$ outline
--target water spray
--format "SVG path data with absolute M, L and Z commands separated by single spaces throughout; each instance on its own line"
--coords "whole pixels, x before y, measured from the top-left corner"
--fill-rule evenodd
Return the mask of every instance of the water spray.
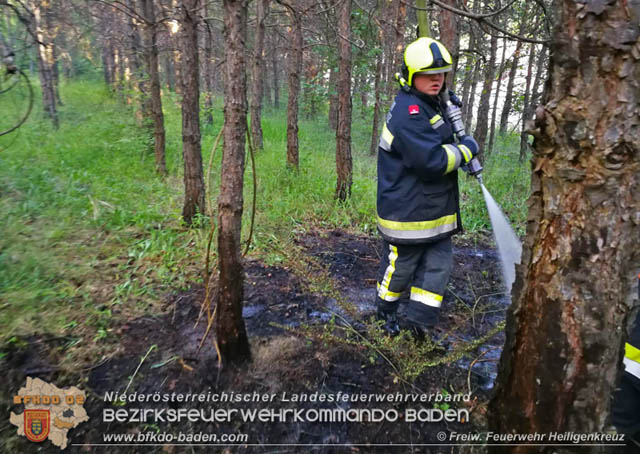
M 500 208 L 484 185 L 482 175 L 483 167 L 478 158 L 474 156 L 462 169 L 477 179 L 481 187 L 489 214 L 496 243 L 499 251 L 503 274 L 503 278 L 508 295 L 510 295 L 511 287 L 515 279 L 515 264 L 520 262 L 522 247 L 520 242 Z M 441 97 L 446 107 L 445 114 L 451 123 L 456 136 L 460 141 L 466 134 L 465 127 L 462 121 L 462 113 L 460 108 L 451 101 L 447 89 L 441 93 Z

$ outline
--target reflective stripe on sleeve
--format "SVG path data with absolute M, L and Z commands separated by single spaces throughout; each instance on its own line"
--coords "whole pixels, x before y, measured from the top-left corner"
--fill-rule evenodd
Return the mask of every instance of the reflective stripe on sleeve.
M 388 289 L 393 275 L 395 271 L 395 263 L 398 257 L 397 247 L 393 245 L 389 245 L 390 252 L 389 253 L 389 264 L 386 269 L 382 283 L 378 287 L 378 296 L 382 299 L 390 302 L 397 301 L 400 297 L 401 293 L 392 292 Z
M 386 151 L 390 151 L 391 149 L 391 145 L 393 141 L 394 137 L 390 131 L 389 130 L 386 123 L 385 122 L 382 132 L 379 143 L 379 147 Z
M 625 371 L 636 377 L 640 379 L 640 363 L 632 360 L 626 357 L 623 359 L 623 363 L 625 367 Z
M 447 167 L 444 174 L 447 174 L 456 169 L 460 166 L 461 160 L 461 154 L 454 145 L 447 144 L 443 144 L 443 148 L 444 148 L 447 154 Z
M 378 216 L 377 220 L 380 231 L 389 237 L 401 239 L 422 239 L 431 238 L 441 234 L 455 230 L 457 227 L 457 213 L 433 220 L 421 221 L 412 221 L 406 222 L 385 220 Z
M 437 128 L 438 128 L 444 124 L 444 120 L 442 118 L 439 114 L 437 114 L 429 120 L 434 129 Z
M 639 349 L 628 343 L 626 343 L 625 346 L 625 357 L 629 359 L 638 363 L 640 363 L 640 349 Z
M 440 308 L 443 300 L 443 296 L 416 287 L 412 287 L 411 290 L 410 300 L 417 301 L 429 306 Z
M 467 146 L 460 144 L 459 143 L 458 147 L 460 150 L 464 157 L 465 163 L 467 163 L 471 160 L 473 156 L 470 150 Z

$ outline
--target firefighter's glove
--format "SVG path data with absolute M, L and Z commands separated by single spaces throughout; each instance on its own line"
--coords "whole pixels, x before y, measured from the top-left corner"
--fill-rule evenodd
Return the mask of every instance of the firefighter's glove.
M 469 135 L 465 135 L 460 141 L 458 145 L 462 152 L 464 159 L 464 164 L 468 163 L 472 159 L 477 155 L 479 150 L 479 146 L 475 139 Z
M 449 97 L 451 102 L 455 105 L 461 108 L 463 104 L 462 103 L 462 102 L 452 90 L 449 90 Z
M 429 306 L 417 301 L 410 300 L 407 308 L 406 315 L 407 320 L 412 324 L 424 329 L 430 329 L 434 327 L 438 320 L 439 312 L 439 308 Z

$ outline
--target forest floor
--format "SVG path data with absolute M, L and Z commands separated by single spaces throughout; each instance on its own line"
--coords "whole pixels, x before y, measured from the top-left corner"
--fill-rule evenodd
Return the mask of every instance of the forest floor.
M 69 432 L 69 452 L 136 453 L 140 452 L 313 453 L 365 452 L 432 453 L 473 452 L 471 447 L 435 446 L 452 432 L 473 433 L 486 428 L 486 406 L 495 376 L 503 339 L 502 330 L 480 345 L 471 343 L 493 331 L 504 318 L 508 302 L 501 286 L 499 258 L 487 240 L 474 245 L 459 239 L 454 242 L 454 268 L 429 360 L 432 367 L 403 360 L 403 347 L 412 348 L 424 341 L 411 339 L 394 346 L 375 338 L 374 309 L 376 275 L 381 252 L 379 239 L 338 230 L 304 232 L 296 237 L 295 246 L 301 255 L 299 262 L 270 266 L 251 258 L 246 263 L 244 316 L 252 348 L 253 362 L 242 369 L 226 369 L 219 374 L 216 353 L 209 338 L 199 350 L 206 327 L 206 315 L 194 329 L 205 294 L 203 286 L 167 296 L 158 315 L 133 318 L 115 317 L 112 328 L 117 341 L 112 343 L 110 354 L 76 370 L 61 367 L 66 339 L 34 336 L 9 345 L 0 360 L 5 382 L 0 388 L 4 402 L 23 385 L 27 377 L 37 377 L 61 387 L 77 384 L 88 396 L 85 406 L 90 419 Z M 299 419 L 288 413 L 284 421 L 248 422 L 237 416 L 219 422 L 103 422 L 105 409 L 180 408 L 213 409 L 300 409 L 306 412 Z M 94 446 L 103 442 L 103 433 L 135 433 L 139 432 L 169 433 L 248 434 L 248 440 L 221 446 L 125 445 Z M 126 391 L 130 394 L 183 393 L 252 396 L 269 402 L 234 402 L 113 404 L 105 401 L 105 394 Z M 385 412 L 381 421 L 342 422 L 312 421 L 317 409 L 378 409 Z M 13 447 L 14 452 L 60 452 L 49 441 L 39 445 L 17 436 L 14 425 L 1 426 L 1 445 Z M 468 420 L 449 422 L 410 422 L 411 411 L 422 409 L 469 411 Z M 328 291 L 318 291 L 306 281 L 304 263 L 317 267 L 305 271 L 311 276 L 324 271 L 336 298 Z M 341 397 L 364 395 L 391 397 L 393 402 L 342 401 Z M 311 400 L 322 394 L 335 402 L 293 402 L 296 397 Z M 415 402 L 396 395 L 431 396 L 427 402 Z M 438 412 L 422 413 L 422 418 L 437 418 Z M 447 402 L 441 400 L 463 397 L 463 401 Z M 14 405 L 11 410 L 19 413 L 22 406 Z

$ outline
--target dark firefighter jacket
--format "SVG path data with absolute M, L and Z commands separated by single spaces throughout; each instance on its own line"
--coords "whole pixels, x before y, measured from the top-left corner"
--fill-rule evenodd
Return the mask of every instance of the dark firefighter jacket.
M 640 312 L 636 319 L 628 340 L 625 346 L 625 355 L 624 360 L 625 371 L 636 377 L 636 378 L 640 380 Z
M 452 235 L 462 230 L 460 215 L 457 168 L 471 158 L 455 145 L 451 125 L 443 113 L 444 108 L 435 97 L 422 94 L 413 89 L 409 92 L 400 89 L 387 117 L 379 143 L 377 201 L 378 229 L 385 240 L 397 244 L 410 244 L 432 242 Z

